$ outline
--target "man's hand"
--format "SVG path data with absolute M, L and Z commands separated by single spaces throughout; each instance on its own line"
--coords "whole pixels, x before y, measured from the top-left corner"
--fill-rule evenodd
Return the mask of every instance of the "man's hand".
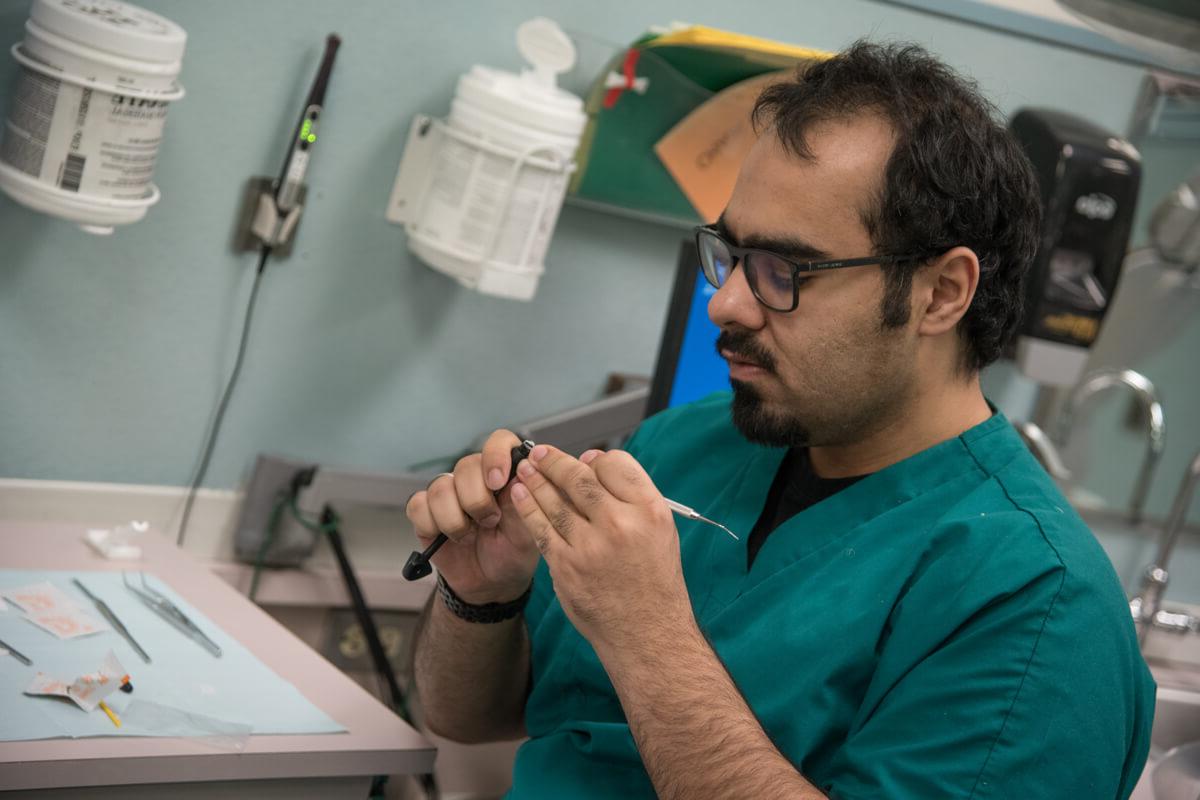
M 513 485 L 510 499 L 546 560 L 562 607 L 576 628 L 597 650 L 627 647 L 646 640 L 659 639 L 664 631 L 695 623 L 683 576 L 678 535 L 671 512 L 646 472 L 629 453 L 589 451 L 578 460 L 554 448 L 539 444 L 518 468 L 518 483 Z
M 423 548 L 441 532 L 451 540 L 436 553 L 432 561 L 458 596 L 470 604 L 510 601 L 518 597 L 528 588 L 538 562 L 538 553 L 532 538 L 511 506 L 506 489 L 497 500 L 493 492 L 505 488 L 511 469 L 511 450 L 521 442 L 512 432 L 500 430 L 493 433 L 487 440 L 481 453 L 469 455 L 458 461 L 453 472 L 438 476 L 427 489 L 411 497 L 405 509 Z
M 678 535 L 669 507 L 639 464 L 628 453 L 588 451 L 577 460 L 553 448 L 539 445 L 518 469 L 519 483 L 512 485 L 512 502 L 547 561 L 562 608 L 578 631 L 592 644 L 616 690 L 639 752 L 659 798 L 675 798 L 824 800 L 824 796 L 799 774 L 771 742 L 701 632 L 692 611 L 683 578 Z

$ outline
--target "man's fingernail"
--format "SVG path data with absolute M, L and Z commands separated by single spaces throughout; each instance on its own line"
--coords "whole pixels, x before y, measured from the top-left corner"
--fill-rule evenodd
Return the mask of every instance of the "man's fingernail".
M 493 490 L 498 490 L 503 487 L 505 482 L 503 473 L 499 468 L 494 468 L 488 473 L 487 480 L 488 487 Z
M 601 454 L 601 451 L 593 449 L 587 451 L 580 456 L 580 461 L 585 464 L 589 464 Z
M 536 462 L 542 460 L 548 452 L 547 446 L 543 445 L 536 445 L 531 451 L 529 455 L 529 459 Z
M 501 520 L 501 515 L 497 513 L 490 516 L 483 520 L 481 524 L 483 528 L 495 528 Z
M 514 500 L 517 501 L 525 501 L 529 496 L 529 490 L 521 483 L 517 483 L 513 485 L 511 493 Z
M 518 474 L 523 477 L 527 478 L 534 474 L 535 472 L 534 466 L 526 461 L 522 461 L 518 466 Z

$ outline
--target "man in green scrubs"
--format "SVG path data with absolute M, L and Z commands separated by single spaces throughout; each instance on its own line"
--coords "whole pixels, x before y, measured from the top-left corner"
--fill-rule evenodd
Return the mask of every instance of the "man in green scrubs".
M 1038 204 L 1033 176 L 1022 154 L 977 90 L 919 48 L 861 44 L 766 92 L 755 110 L 761 133 L 719 223 L 696 233 L 707 278 L 719 287 L 709 307 L 734 390 L 648 420 L 623 451 L 572 456 L 540 444 L 507 484 L 516 437 L 504 430 L 411 500 L 407 512 L 423 542 L 443 531 L 453 540 L 434 559 L 441 576 L 417 642 L 416 679 L 429 728 L 458 741 L 475 742 L 527 736 L 515 764 L 511 798 L 1126 798 L 1146 761 L 1155 694 L 1119 583 L 1102 549 L 979 387 L 978 370 L 998 357 L 1017 322 L 1023 278 L 1037 245 Z M 737 542 L 716 528 L 671 517 L 667 496 L 740 533 Z

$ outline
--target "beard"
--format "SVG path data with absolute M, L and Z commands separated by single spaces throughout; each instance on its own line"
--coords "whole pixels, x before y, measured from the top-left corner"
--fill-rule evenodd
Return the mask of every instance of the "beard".
M 807 425 L 793 416 L 772 413 L 767 407 L 761 395 L 751 384 L 730 378 L 730 383 L 734 393 L 731 411 L 734 427 L 751 443 L 775 447 L 804 447 L 811 443 L 811 434 Z M 727 352 L 773 373 L 776 363 L 771 353 L 757 343 L 748 332 L 725 330 L 719 334 L 716 344 L 718 352 Z
M 807 425 L 794 417 L 772 414 L 767 408 L 761 396 L 753 386 L 744 382 L 731 379 L 733 394 L 731 413 L 734 426 L 744 438 L 753 443 L 770 447 L 808 447 L 812 442 L 812 437 Z
M 840 446 L 862 441 L 893 417 L 911 394 L 913 375 L 894 368 L 887 358 L 875 362 L 847 353 L 834 356 L 834 361 L 856 365 L 853 373 L 821 369 L 830 379 L 824 390 L 803 398 L 794 398 L 786 402 L 767 398 L 751 383 L 730 378 L 733 395 L 731 406 L 732 422 L 741 435 L 752 443 L 772 447 Z M 717 348 L 776 375 L 776 359 L 746 331 L 724 330 L 718 337 Z M 879 357 L 884 346 L 877 342 L 867 350 Z

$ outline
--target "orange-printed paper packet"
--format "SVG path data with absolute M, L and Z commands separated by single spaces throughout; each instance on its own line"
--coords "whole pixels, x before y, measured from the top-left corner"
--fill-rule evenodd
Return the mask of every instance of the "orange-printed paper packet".
M 67 639 L 108 630 L 108 625 L 92 616 L 75 604 L 69 596 L 48 581 L 27 586 L 3 590 L 0 594 L 20 609 L 29 621 L 62 639 Z
M 79 676 L 70 684 L 41 672 L 37 673 L 31 683 L 25 690 L 25 694 L 59 696 L 69 698 L 85 711 L 93 711 L 101 701 L 120 688 L 125 672 L 114 653 L 109 651 L 100 670 Z

